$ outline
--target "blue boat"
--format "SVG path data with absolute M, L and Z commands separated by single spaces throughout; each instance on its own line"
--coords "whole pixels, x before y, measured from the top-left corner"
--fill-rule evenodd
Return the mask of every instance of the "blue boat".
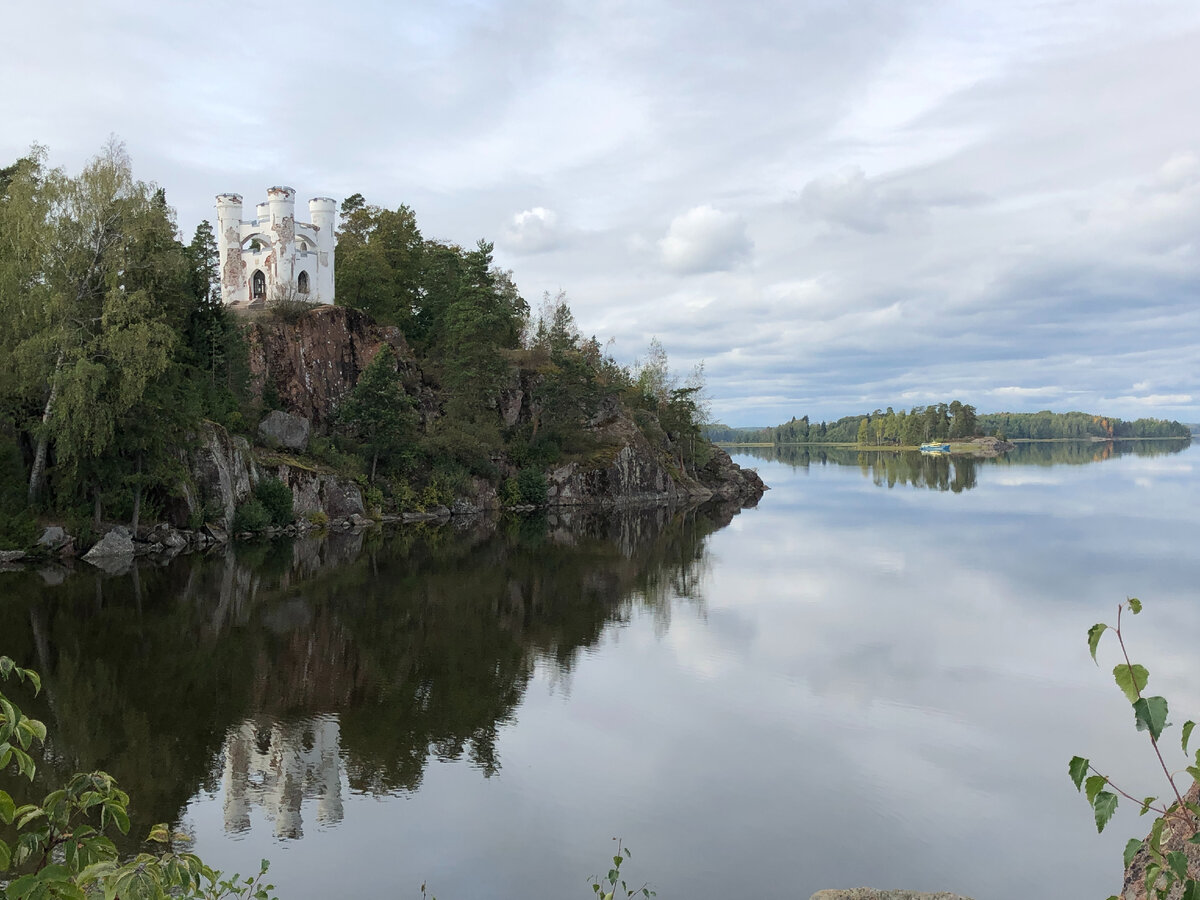
M 920 445 L 920 451 L 927 453 L 950 453 L 950 443 L 940 443 L 932 442 L 930 443 L 924 443 Z

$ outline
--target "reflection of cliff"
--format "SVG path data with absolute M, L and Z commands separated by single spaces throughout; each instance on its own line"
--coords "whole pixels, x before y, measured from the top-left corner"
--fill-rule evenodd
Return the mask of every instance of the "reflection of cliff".
M 70 770 L 102 768 L 112 772 L 135 799 L 130 848 L 153 821 L 175 821 L 198 788 L 226 783 L 230 826 L 241 827 L 255 803 L 265 808 L 283 834 L 299 833 L 298 803 L 307 796 L 336 805 L 338 752 L 351 788 L 366 791 L 412 790 L 420 784 L 428 758 L 465 758 L 486 775 L 499 770 L 498 730 L 514 713 L 539 663 L 568 674 L 579 653 L 635 607 L 649 609 L 665 630 L 678 597 L 701 605 L 705 538 L 737 512 L 734 506 L 676 514 L 660 508 L 627 513 L 569 513 L 552 518 L 479 523 L 464 530 L 412 528 L 315 540 L 253 545 L 216 558 L 180 557 L 164 568 L 142 567 L 125 576 L 78 574 L 53 587 L 31 572 L 6 580 L 9 597 L 0 607 L 4 652 L 43 672 L 47 690 L 27 708 L 49 721 L 58 740 L 39 789 Z
M 229 731 L 223 750 L 224 760 L 222 782 L 225 830 L 229 832 L 243 832 L 250 828 L 251 807 L 260 806 L 275 824 L 277 837 L 298 838 L 303 837 L 302 802 L 306 799 L 317 798 L 317 822 L 334 826 L 342 820 L 343 806 L 339 760 L 338 723 L 331 716 L 292 723 L 244 721 Z
M 1122 455 L 1154 456 L 1181 452 L 1190 444 L 1187 440 L 1127 440 L 1123 441 L 1085 441 L 1022 443 L 1014 450 L 993 459 L 966 455 L 922 454 L 914 451 L 860 450 L 850 447 L 831 447 L 820 445 L 778 445 L 771 447 L 739 447 L 736 452 L 760 459 L 782 462 L 796 468 L 807 468 L 817 465 L 857 466 L 877 485 L 886 487 L 907 486 L 959 493 L 976 487 L 980 470 L 992 466 L 1023 466 L 1077 465 L 1099 462 Z

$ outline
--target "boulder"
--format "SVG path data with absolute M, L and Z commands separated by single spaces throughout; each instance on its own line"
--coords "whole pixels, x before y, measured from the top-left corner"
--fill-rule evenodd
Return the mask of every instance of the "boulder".
M 273 410 L 259 423 L 258 430 L 260 437 L 269 442 L 273 442 L 287 449 L 302 452 L 307 449 L 311 426 L 309 419 L 279 410 Z
M 356 514 L 361 515 L 365 513 L 361 492 L 357 485 L 351 482 L 333 478 L 327 478 L 322 480 L 321 489 L 321 506 L 330 519 L 343 518 Z
M 0 564 L 13 563 L 22 560 L 27 556 L 24 550 L 0 550 Z
M 116 526 L 109 531 L 91 548 L 83 556 L 84 561 L 97 564 L 100 559 L 128 557 L 132 559 L 135 549 L 130 531 L 122 526 Z
M 868 888 L 822 890 L 813 894 L 809 900 L 971 900 L 960 895 L 944 892 L 923 893 L 906 890 L 880 890 Z
M 56 525 L 52 525 L 45 528 L 37 543 L 39 547 L 43 547 L 52 552 L 57 552 L 73 542 L 73 538 L 60 526 Z

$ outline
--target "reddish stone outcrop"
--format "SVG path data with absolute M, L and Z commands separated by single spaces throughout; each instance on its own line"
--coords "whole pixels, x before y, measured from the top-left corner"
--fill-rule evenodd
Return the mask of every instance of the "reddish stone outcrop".
M 382 346 L 388 345 L 395 351 L 406 390 L 420 398 L 423 392 L 422 374 L 400 330 L 393 326 L 378 325 L 364 313 L 344 307 L 325 306 L 306 312 L 293 323 L 266 318 L 253 321 L 247 328 L 252 393 L 260 397 L 269 382 L 285 411 L 308 419 L 317 433 L 327 432 L 334 420 L 337 408 Z

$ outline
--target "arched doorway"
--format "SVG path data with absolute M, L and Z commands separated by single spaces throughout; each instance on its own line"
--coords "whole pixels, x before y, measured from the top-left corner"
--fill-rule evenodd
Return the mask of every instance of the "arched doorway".
M 253 275 L 251 281 L 251 289 L 252 299 L 256 299 L 265 298 L 266 292 L 266 281 L 264 273 L 260 270 L 256 270 Z
M 300 293 L 305 294 L 309 293 L 309 274 L 305 271 L 300 271 L 297 281 L 297 291 Z

